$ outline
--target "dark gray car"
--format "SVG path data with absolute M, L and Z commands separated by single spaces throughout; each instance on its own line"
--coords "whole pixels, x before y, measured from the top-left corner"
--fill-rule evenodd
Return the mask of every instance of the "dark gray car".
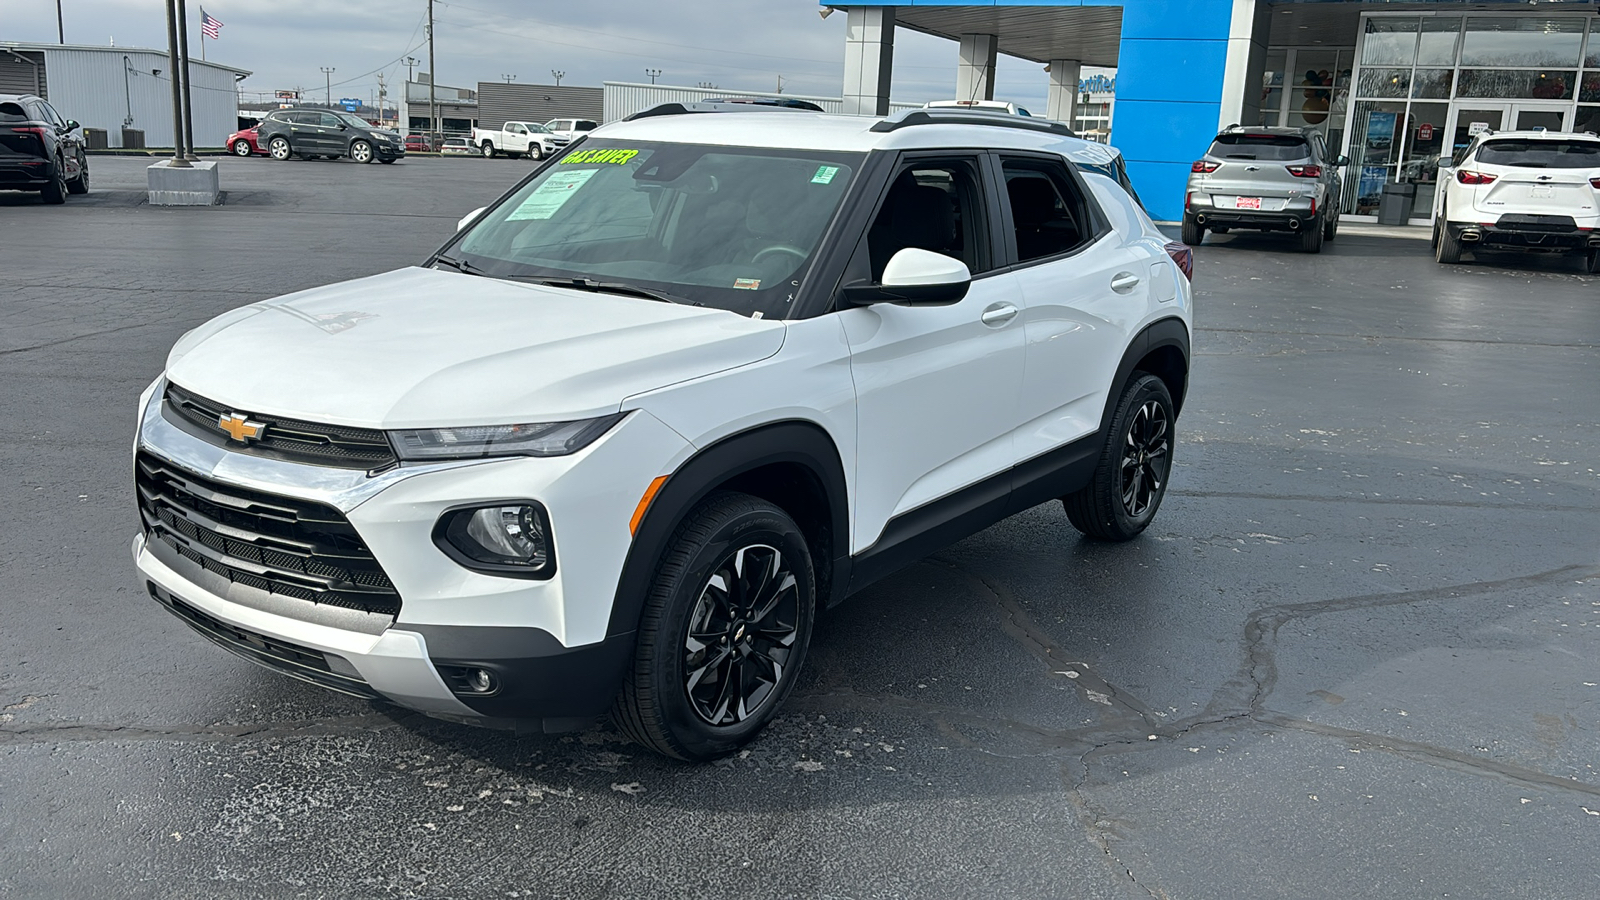
M 310 108 L 297 108 L 273 111 L 263 118 L 258 128 L 257 142 L 274 160 L 286 160 L 293 156 L 309 159 L 348 156 L 356 162 L 366 163 L 375 160 L 384 163 L 391 163 L 405 156 L 404 140 L 397 132 L 376 128 L 358 117 L 342 111 Z
M 1298 128 L 1233 126 L 1217 135 L 1204 157 L 1193 163 L 1186 190 L 1181 239 L 1187 244 L 1200 245 L 1207 230 L 1221 234 L 1233 229 L 1277 231 L 1298 235 L 1303 252 L 1319 253 L 1324 241 L 1336 237 L 1342 181 L 1338 170 L 1349 162 L 1343 157 L 1332 158 L 1320 131 Z

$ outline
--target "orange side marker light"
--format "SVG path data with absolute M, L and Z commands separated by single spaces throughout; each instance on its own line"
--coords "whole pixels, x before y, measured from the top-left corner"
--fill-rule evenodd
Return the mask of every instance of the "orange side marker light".
M 643 518 L 668 476 L 663 475 L 654 478 L 646 489 L 637 506 L 630 521 L 630 534 L 636 536 L 638 528 Z

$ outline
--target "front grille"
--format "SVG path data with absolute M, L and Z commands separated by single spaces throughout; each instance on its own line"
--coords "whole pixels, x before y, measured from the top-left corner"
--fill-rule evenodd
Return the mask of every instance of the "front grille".
M 333 671 L 325 655 L 319 651 L 246 630 L 222 621 L 188 604 L 151 582 L 147 582 L 149 594 L 172 613 L 202 635 L 225 649 L 262 666 L 323 687 L 366 699 L 382 699 L 364 679 Z
M 225 485 L 176 468 L 143 451 L 136 457 L 136 484 L 139 506 L 148 538 L 164 542 L 183 559 L 238 584 L 299 600 L 393 616 L 399 612 L 402 600 L 385 572 L 348 520 L 331 506 Z
M 266 425 L 260 438 L 246 444 L 232 440 L 218 422 L 227 413 L 243 413 L 169 383 L 166 391 L 164 408 L 190 427 L 184 429 L 231 451 L 333 467 L 369 470 L 382 469 L 397 464 L 397 459 L 383 431 L 315 423 L 264 415 L 249 415 L 250 420 Z

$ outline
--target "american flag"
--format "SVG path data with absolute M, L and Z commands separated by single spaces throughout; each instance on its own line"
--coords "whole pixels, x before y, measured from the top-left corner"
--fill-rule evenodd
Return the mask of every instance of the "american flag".
M 216 40 L 219 38 L 220 28 L 224 25 L 221 21 L 210 15 L 201 9 L 202 19 L 200 25 L 203 36 Z

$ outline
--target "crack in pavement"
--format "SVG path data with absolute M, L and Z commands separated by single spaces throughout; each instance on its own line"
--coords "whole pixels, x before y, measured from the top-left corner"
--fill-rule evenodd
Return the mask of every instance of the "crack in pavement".
M 163 740 L 212 740 L 217 741 L 369 733 L 382 732 L 421 718 L 422 714 L 401 714 L 392 715 L 379 714 L 317 718 L 265 724 L 229 726 L 56 723 L 19 724 L 0 726 L 0 746 L 84 742 Z
M 94 332 L 90 332 L 35 345 L 15 348 L 0 349 L 0 356 L 29 352 L 58 346 L 75 341 L 137 329 L 171 325 L 165 320 L 159 321 L 138 323 Z

